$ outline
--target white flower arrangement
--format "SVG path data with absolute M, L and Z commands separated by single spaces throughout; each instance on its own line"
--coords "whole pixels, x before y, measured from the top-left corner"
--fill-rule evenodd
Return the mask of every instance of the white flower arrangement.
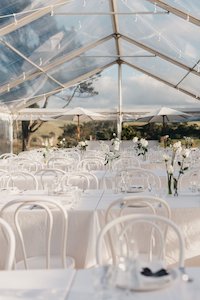
M 113 138 L 111 140 L 111 145 L 113 146 L 113 150 L 115 151 L 119 151 L 120 144 L 121 142 L 118 137 L 117 137 L 115 133 L 113 133 Z
M 192 148 L 194 145 L 194 139 L 193 139 L 189 137 L 184 137 L 185 143 L 185 147 L 188 148 Z
M 59 147 L 64 148 L 68 147 L 67 146 L 67 142 L 65 138 L 62 138 L 59 142 Z
M 80 141 L 78 144 L 78 149 L 81 150 L 85 151 L 88 145 L 87 141 Z
M 133 140 L 134 145 L 135 143 L 135 148 L 137 152 L 138 157 L 139 156 L 141 155 L 145 156 L 148 151 L 148 142 L 147 140 L 143 138 L 139 139 L 138 137 L 134 137 Z
M 185 159 L 189 157 L 190 151 L 190 149 L 182 149 L 181 142 L 179 141 L 175 143 L 174 143 L 172 147 L 172 156 L 170 157 L 171 156 L 164 154 L 163 156 L 163 160 L 164 158 L 166 168 L 168 185 L 168 193 L 172 195 L 172 183 L 173 185 L 174 191 L 174 195 L 178 195 L 178 182 L 180 178 L 181 175 L 187 170 L 188 170 L 188 165 Z M 179 169 L 176 176 L 175 175 L 175 161 L 178 155 L 177 164 L 179 168 Z
M 120 154 L 117 152 L 110 151 L 106 153 L 105 154 L 105 165 L 106 165 L 113 162 L 113 160 L 114 160 L 120 157 Z

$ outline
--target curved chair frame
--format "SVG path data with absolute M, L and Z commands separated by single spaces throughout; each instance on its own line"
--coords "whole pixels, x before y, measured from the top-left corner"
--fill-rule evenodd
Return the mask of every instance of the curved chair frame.
M 96 257 L 98 266 L 103 264 L 102 252 L 102 248 L 105 236 L 109 231 L 111 229 L 119 224 L 126 222 L 130 222 L 129 226 L 133 226 L 135 223 L 142 222 L 150 225 L 155 227 L 159 226 L 154 222 L 161 222 L 163 223 L 167 226 L 173 229 L 174 232 L 176 233 L 179 244 L 179 257 L 178 262 L 179 268 L 184 268 L 185 246 L 183 236 L 180 230 L 176 224 L 170 220 L 164 217 L 154 215 L 142 214 L 132 214 L 128 215 L 125 215 L 115 219 L 105 225 L 103 229 L 101 231 L 97 239 L 96 250 Z M 162 245 L 162 240 L 161 242 L 161 247 Z M 127 230 L 127 226 L 126 224 L 126 228 Z M 124 226 L 123 229 L 121 230 L 124 230 Z
M 11 270 L 13 267 L 15 255 L 16 242 L 15 241 L 15 236 L 11 227 L 4 219 L 0 218 L 0 225 L 3 231 L 3 233 L 7 241 L 8 245 L 8 249 L 6 254 L 5 263 L 4 269 L 7 270 Z
M 17 234 L 19 238 L 20 246 L 22 250 L 23 260 L 25 269 L 28 269 L 27 255 L 23 236 L 20 225 L 19 218 L 19 214 L 20 210 L 24 208 L 25 206 L 38 207 L 45 210 L 47 217 L 47 226 L 46 247 L 46 268 L 49 269 L 50 267 L 51 256 L 50 255 L 51 241 L 53 225 L 53 216 L 51 211 L 52 207 L 58 209 L 61 215 L 63 224 L 61 258 L 63 268 L 66 268 L 67 265 L 66 260 L 66 252 L 67 238 L 68 220 L 68 216 L 66 211 L 62 205 L 52 199 L 48 197 L 43 197 L 42 199 L 37 197 L 32 196 L 29 200 L 16 199 L 9 202 L 2 207 L 0 211 L 2 217 L 5 210 L 12 206 L 17 206 L 14 212 L 14 222 L 16 229 Z M 74 268 L 74 263 L 73 266 Z

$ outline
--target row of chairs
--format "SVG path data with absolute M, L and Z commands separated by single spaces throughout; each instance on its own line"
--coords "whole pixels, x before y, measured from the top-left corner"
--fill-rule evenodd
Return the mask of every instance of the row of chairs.
M 46 169 L 42 169 L 33 174 L 29 172 L 25 171 L 18 171 L 12 172 L 0 171 L 0 189 L 6 189 L 15 187 L 21 190 L 28 189 L 33 190 L 44 189 L 50 183 L 55 185 L 59 185 L 59 188 L 63 190 L 70 185 L 75 185 L 83 190 L 88 189 L 98 189 L 98 179 L 93 173 L 85 171 L 86 172 L 72 172 L 66 173 L 65 171 L 58 169 L 53 169 L 48 168 Z
M 108 208 L 105 215 L 105 224 L 101 230 L 97 240 L 96 252 L 97 264 L 118 264 L 120 256 L 126 256 L 131 258 L 133 251 L 132 247 L 136 240 L 139 252 L 143 260 L 151 261 L 156 259 L 160 261 L 165 259 L 166 255 L 167 238 L 170 228 L 176 233 L 179 246 L 179 256 L 177 260 L 180 267 L 184 266 L 184 239 L 178 227 L 171 220 L 171 213 L 170 208 L 166 202 L 162 199 L 148 196 L 135 196 L 119 199 L 111 204 Z M 14 239 L 9 227 L 8 231 L 10 246 L 9 245 L 8 257 L 4 268 L 8 269 L 13 267 L 13 253 L 15 246 L 15 238 L 22 251 L 22 260 L 18 261 L 14 264 L 16 268 L 49 268 L 68 267 L 73 268 L 75 265 L 75 260 L 71 257 L 66 257 L 66 251 L 68 224 L 68 216 L 66 210 L 58 203 L 52 199 L 46 198 L 41 199 L 33 197 L 28 200 L 16 199 L 6 204 L 1 208 L 0 213 L 1 219 L 5 215 L 7 210 L 13 206 L 13 214 L 16 236 Z M 33 207 L 40 208 L 42 213 L 46 214 L 46 220 L 42 219 L 47 227 L 45 238 L 46 250 L 44 256 L 33 257 L 29 258 L 25 247 L 25 243 L 20 225 L 19 217 L 22 210 Z M 57 212 L 62 220 L 60 257 L 56 256 L 51 257 L 51 240 L 55 213 Z M 8 226 L 4 226 L 6 230 Z

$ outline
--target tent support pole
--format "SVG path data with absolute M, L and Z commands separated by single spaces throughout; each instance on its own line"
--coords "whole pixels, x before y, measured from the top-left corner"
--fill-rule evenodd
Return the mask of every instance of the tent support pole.
M 10 147 L 10 153 L 13 153 L 13 120 L 14 119 L 10 118 L 9 123 L 9 133 Z
M 118 110 L 117 127 L 117 135 L 120 140 L 121 140 L 122 126 L 122 66 L 120 60 L 118 63 Z
M 78 120 L 77 121 L 77 139 L 79 143 L 80 140 L 80 115 L 77 115 Z

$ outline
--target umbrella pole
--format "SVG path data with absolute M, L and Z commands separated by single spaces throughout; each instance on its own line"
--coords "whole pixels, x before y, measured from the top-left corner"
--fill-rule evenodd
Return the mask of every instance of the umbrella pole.
M 166 130 L 164 129 L 166 129 L 165 126 L 166 125 L 165 122 L 165 115 L 162 116 L 163 120 L 163 124 L 162 133 L 164 135 Z
M 78 121 L 77 126 L 77 140 L 80 141 L 80 115 L 77 115 L 78 120 L 76 121 Z

